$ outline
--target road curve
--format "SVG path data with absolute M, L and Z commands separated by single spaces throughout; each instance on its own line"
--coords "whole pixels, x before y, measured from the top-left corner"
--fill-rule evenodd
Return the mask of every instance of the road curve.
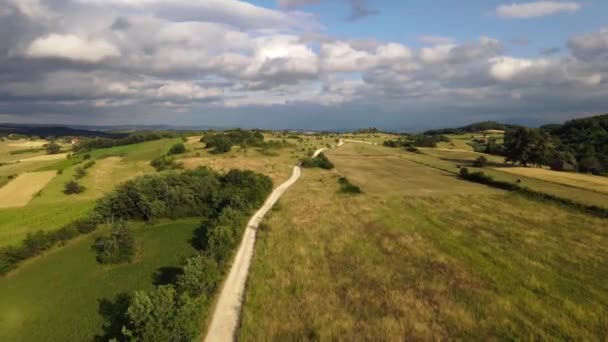
M 294 166 L 291 178 L 274 190 L 261 208 L 253 215 L 248 224 L 230 271 L 221 291 L 217 304 L 213 313 L 212 320 L 205 338 L 205 342 L 216 342 L 231 341 L 235 340 L 242 306 L 247 278 L 253 255 L 258 226 L 263 218 L 285 192 L 300 178 L 301 170 L 300 166 Z M 324 148 L 318 150 L 314 153 L 313 158 L 317 156 L 326 149 Z M 341 146 L 344 142 L 340 141 L 337 146 Z

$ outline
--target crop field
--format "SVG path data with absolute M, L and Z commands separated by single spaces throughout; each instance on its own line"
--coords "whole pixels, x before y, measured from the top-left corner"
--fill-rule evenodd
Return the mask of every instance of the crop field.
M 18 160 L 21 162 L 30 162 L 49 161 L 53 161 L 65 159 L 67 158 L 67 153 L 60 153 L 62 154 L 43 155 L 30 157 Z
M 189 241 L 199 224 L 199 219 L 186 219 L 150 226 L 140 225 L 135 228 L 135 235 L 138 242 L 138 250 L 136 261 L 131 264 L 108 266 L 99 265 L 95 259 L 95 252 L 90 249 L 96 235 L 84 237 L 71 242 L 66 246 L 25 264 L 16 271 L 0 280 L 0 341 L 91 341 L 97 336 L 103 336 L 104 332 L 101 328 L 105 321 L 99 306 L 105 300 L 111 301 L 119 294 L 152 288 L 158 270 L 180 266 L 183 258 L 190 256 L 195 252 Z
M 12 245 L 22 241 L 26 234 L 40 230 L 46 231 L 59 229 L 64 225 L 84 216 L 94 206 L 94 202 L 117 185 L 129 179 L 143 174 L 156 172 L 149 164 L 152 159 L 165 153 L 178 139 L 165 139 L 161 140 L 91 151 L 91 160 L 96 160 L 96 164 L 80 182 L 89 189 L 80 195 L 65 195 L 63 191 L 65 183 L 72 179 L 76 168 L 83 165 L 82 156 L 53 161 L 18 163 L 0 167 L 0 175 L 20 174 L 24 172 L 35 171 L 50 171 L 55 175 L 60 169 L 62 173 L 54 177 L 27 205 L 20 208 L 0 208 L 0 246 Z
M 56 172 L 52 171 L 43 171 L 41 172 L 33 172 L 20 175 L 0 189 L 0 208 L 22 207 L 28 204 L 32 198 L 34 196 L 42 189 L 56 176 Z
M 453 339 L 474 340 L 530 338 L 540 340 L 602 340 L 608 332 L 608 222 L 548 202 L 531 200 L 518 195 L 463 181 L 439 170 L 408 160 L 398 162 L 390 148 L 347 144 L 342 148 L 330 150 L 327 155 L 336 165 L 336 171 L 306 170 L 298 184 L 286 194 L 261 230 L 252 267 L 239 336 L 242 340 L 390 340 L 394 339 L 433 340 Z M 355 196 L 338 193 L 337 176 L 344 175 L 363 189 L 364 194 Z M 426 155 L 421 155 L 427 163 L 433 158 L 440 164 L 445 161 Z
M 529 167 L 530 168 L 520 167 L 515 167 L 511 168 L 503 168 L 497 169 L 500 171 L 528 177 L 557 183 L 586 189 L 606 193 L 608 194 L 608 177 L 604 177 L 577 173 L 562 172 L 558 172 L 546 169 Z

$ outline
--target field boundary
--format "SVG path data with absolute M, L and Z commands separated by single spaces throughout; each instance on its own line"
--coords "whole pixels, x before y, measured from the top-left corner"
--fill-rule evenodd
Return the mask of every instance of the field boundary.
M 599 218 L 608 218 L 608 208 L 601 207 L 593 205 L 588 205 L 565 198 L 538 191 L 531 189 L 527 187 L 523 187 L 515 183 L 503 181 L 499 181 L 481 171 L 472 173 L 469 173 L 467 168 L 462 168 L 459 178 L 464 180 L 500 189 L 521 194 L 526 197 L 535 200 L 546 200 L 578 210 Z

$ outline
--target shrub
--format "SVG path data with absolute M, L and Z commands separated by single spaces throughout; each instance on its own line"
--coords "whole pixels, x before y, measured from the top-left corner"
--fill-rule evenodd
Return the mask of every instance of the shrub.
M 86 189 L 85 187 L 81 185 L 77 182 L 73 180 L 68 182 L 67 182 L 64 187 L 64 193 L 69 195 L 74 194 L 79 194 L 85 191 Z
M 47 154 L 59 154 L 61 151 L 61 146 L 54 142 L 52 142 L 46 146 L 46 150 Z
M 421 151 L 416 147 L 411 145 L 406 147 L 406 151 L 413 153 L 416 153 L 421 154 Z
M 90 168 L 94 166 L 97 163 L 94 161 L 90 161 L 86 163 L 82 166 L 83 170 L 84 168 L 85 170 Z
M 169 153 L 171 155 L 183 154 L 184 153 L 188 151 L 183 143 L 177 143 L 170 148 Z
M 199 333 L 199 328 L 202 304 L 200 300 L 192 299 L 190 296 L 178 293 L 172 285 L 164 285 L 149 291 L 136 291 L 127 311 L 128 324 L 122 329 L 123 339 L 131 341 L 193 341 Z
M 176 162 L 173 157 L 172 157 L 168 155 L 163 155 L 163 156 L 156 158 L 155 159 L 151 161 L 150 165 L 155 168 L 158 172 L 174 169 L 178 169 L 183 168 L 183 164 Z
M 488 162 L 488 159 L 484 156 L 480 156 L 475 160 L 473 164 L 475 167 L 479 167 L 481 168 L 486 166 Z
M 317 157 L 311 158 L 305 158 L 301 160 L 301 166 L 305 168 L 313 168 L 332 169 L 335 167 L 333 163 L 328 159 L 324 153 L 320 153 Z
M 186 293 L 192 297 L 197 297 L 203 295 L 208 295 L 213 293 L 217 284 L 221 280 L 221 275 L 217 264 L 214 260 L 207 256 L 202 254 L 187 259 L 183 268 L 183 273 L 178 277 L 176 287 L 180 293 Z
M 74 179 L 80 179 L 86 176 L 87 175 L 87 171 L 83 168 L 79 167 L 75 169 Z
M 123 223 L 118 223 L 113 226 L 110 234 L 102 237 L 97 238 L 93 246 L 97 254 L 97 262 L 104 264 L 116 264 L 131 261 L 135 253 L 135 241 L 131 230 Z
M 359 186 L 357 186 L 353 184 L 345 177 L 341 177 L 337 180 L 340 186 L 340 192 L 350 194 L 358 194 L 362 193 L 362 191 Z

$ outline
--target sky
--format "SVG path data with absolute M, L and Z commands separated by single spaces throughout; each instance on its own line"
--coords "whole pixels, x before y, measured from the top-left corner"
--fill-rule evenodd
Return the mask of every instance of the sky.
M 155 124 L 283 129 L 352 129 L 372 126 L 395 131 L 457 126 L 484 120 L 537 125 L 608 112 L 608 0 L 552 1 L 446 0 L 425 1 L 373 0 L 0 0 L 0 122 L 104 125 Z

